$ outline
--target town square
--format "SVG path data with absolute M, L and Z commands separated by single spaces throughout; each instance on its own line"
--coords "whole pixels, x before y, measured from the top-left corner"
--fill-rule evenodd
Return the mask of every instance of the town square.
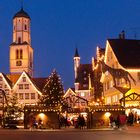
M 1 5 L 0 9 L 2 14 L 0 25 L 1 38 L 0 41 L 0 129 L 0 139 L 4 140 L 15 139 L 13 140 L 44 139 L 48 139 L 52 140 L 57 139 L 65 139 L 69 140 L 71 139 L 88 140 L 92 139 L 99 140 L 105 139 L 124 140 L 138 140 L 140 136 L 140 33 L 140 22 L 139 18 L 140 2 L 137 0 L 133 2 L 129 0 L 111 2 L 111 0 L 99 2 L 98 0 L 70 0 L 45 0 L 32 2 L 24 0 L 1 0 Z

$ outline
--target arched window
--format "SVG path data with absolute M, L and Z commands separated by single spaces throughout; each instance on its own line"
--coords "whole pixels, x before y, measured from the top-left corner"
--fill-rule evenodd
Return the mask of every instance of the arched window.
M 27 30 L 27 25 L 25 23 L 24 29 Z
M 21 37 L 18 38 L 18 43 L 21 44 Z
M 16 59 L 19 59 L 19 50 L 17 48 L 16 53 Z
M 24 58 L 23 57 L 23 52 L 21 48 L 20 50 L 20 59 Z

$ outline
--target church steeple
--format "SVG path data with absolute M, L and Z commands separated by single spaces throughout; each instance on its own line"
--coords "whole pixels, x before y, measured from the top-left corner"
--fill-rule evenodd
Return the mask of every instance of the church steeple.
M 76 47 L 74 58 L 74 68 L 75 76 L 75 80 L 77 78 L 77 74 L 78 68 L 80 65 L 80 59 L 78 51 L 78 49 Z
M 30 26 L 30 17 L 23 9 L 23 7 L 21 7 L 21 8 L 13 17 L 13 41 L 11 45 L 10 46 L 10 73 L 23 73 L 21 72 L 25 71 L 31 76 L 33 76 L 33 48 L 31 46 Z
M 79 57 L 78 49 L 76 48 L 74 57 Z
M 23 9 L 22 7 L 21 10 L 14 15 L 13 20 L 13 43 L 20 44 L 21 44 L 25 43 L 30 45 L 31 44 L 30 29 L 30 17 Z

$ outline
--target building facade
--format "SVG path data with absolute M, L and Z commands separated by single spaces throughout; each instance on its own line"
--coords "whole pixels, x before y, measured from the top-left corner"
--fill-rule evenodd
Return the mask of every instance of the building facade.
M 34 61 L 33 53 L 34 51 L 31 45 L 31 34 L 30 25 L 31 19 L 29 15 L 22 8 L 14 15 L 13 20 L 13 29 L 12 33 L 13 38 L 12 42 L 10 46 L 9 57 L 9 65 L 10 65 L 9 69 L 10 73 L 6 75 L 7 74 L 0 73 L 0 105 L 2 108 L 4 104 L 7 104 L 8 98 L 13 96 L 14 94 L 17 97 L 19 106 L 23 107 L 26 105 L 36 105 L 38 102 L 41 95 L 42 97 L 42 91 L 47 81 L 47 77 L 41 77 L 37 78 L 33 77 L 33 59 Z
M 140 105 L 140 52 L 140 40 L 134 40 L 122 38 L 118 38 L 120 39 L 108 39 L 106 43 L 105 53 L 104 60 L 103 60 L 108 69 L 102 72 L 101 82 L 103 83 L 103 92 L 105 99 L 105 104 L 110 105 L 114 104 L 118 104 L 122 105 L 126 107 L 139 107 Z M 113 70 L 112 72 L 110 71 Z

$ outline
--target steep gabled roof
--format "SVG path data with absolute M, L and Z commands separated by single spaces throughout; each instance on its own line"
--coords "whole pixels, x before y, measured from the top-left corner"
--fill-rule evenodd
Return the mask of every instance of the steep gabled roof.
M 4 73 L 0 73 L 6 81 L 10 88 L 12 88 L 12 83 L 9 79 Z
M 68 94 L 72 94 L 76 95 L 75 90 L 74 88 L 71 88 L 67 89 L 67 90 L 64 95 L 63 97 L 66 97 L 70 95 Z
M 19 78 L 21 74 L 8 74 L 6 75 L 13 84 L 15 84 Z
M 14 85 L 13 88 L 14 89 L 17 85 L 23 76 L 24 75 L 27 79 L 27 81 L 28 79 L 36 91 L 38 91 L 39 94 L 42 95 L 42 93 L 35 83 L 27 72 L 23 71 L 22 73 Z
M 42 91 L 43 88 L 47 82 L 47 77 L 42 77 L 44 78 L 40 77 L 36 78 L 31 78 L 29 74 L 28 73 L 24 71 L 24 74 L 27 75 L 27 76 L 34 86 L 40 91 Z M 3 74 L 6 79 L 12 88 L 12 83 L 15 84 L 16 84 L 18 80 L 22 74 L 8 74 L 7 76 Z
M 121 65 L 125 68 L 140 68 L 140 40 L 136 40 L 124 39 L 108 39 L 108 41 L 118 60 Z
M 47 82 L 47 77 L 42 77 L 44 78 L 39 77 L 37 78 L 32 78 L 32 79 L 34 83 L 39 89 L 41 91 L 42 91 L 44 87 Z

